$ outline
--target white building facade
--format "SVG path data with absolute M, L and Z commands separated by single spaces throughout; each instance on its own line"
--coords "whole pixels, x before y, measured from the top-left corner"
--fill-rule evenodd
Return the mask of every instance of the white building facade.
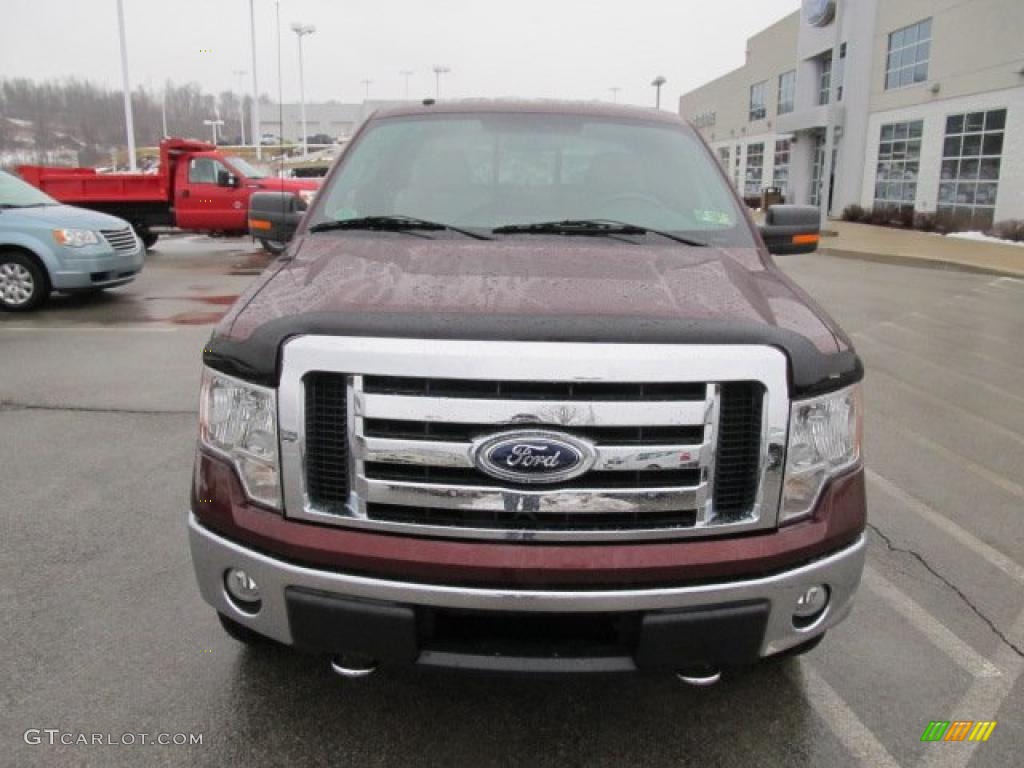
M 804 0 L 802 8 L 749 39 L 745 66 L 680 97 L 680 114 L 694 124 L 713 148 L 736 187 L 751 201 L 769 187 L 780 187 L 788 203 L 819 204 L 826 191 L 834 216 L 851 203 L 909 218 L 916 212 L 932 212 L 963 227 L 984 228 L 996 221 L 1024 217 L 1024 2 L 1020 0 Z M 836 135 L 830 184 L 822 183 L 826 133 L 830 112 Z M 840 48 L 838 67 L 833 65 L 833 46 Z

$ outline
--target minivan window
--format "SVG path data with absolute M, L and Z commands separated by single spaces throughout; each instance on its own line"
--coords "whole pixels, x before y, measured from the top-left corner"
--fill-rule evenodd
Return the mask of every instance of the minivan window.
M 449 115 L 384 118 L 371 122 L 346 153 L 339 168 L 320 195 L 309 224 L 373 216 L 405 216 L 462 227 L 489 230 L 512 225 L 563 220 L 596 219 L 622 222 L 646 228 L 684 234 L 718 245 L 753 246 L 753 237 L 734 197 L 700 139 L 682 126 L 595 116 L 503 113 L 490 115 Z
M 59 205 L 60 203 L 30 184 L 7 172 L 0 171 L 0 208 L 34 207 L 38 206 Z

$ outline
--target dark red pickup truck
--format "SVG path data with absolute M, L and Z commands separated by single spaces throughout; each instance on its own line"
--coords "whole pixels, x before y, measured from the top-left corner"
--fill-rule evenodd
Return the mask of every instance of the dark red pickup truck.
M 724 667 L 808 650 L 849 613 L 864 563 L 866 510 L 861 452 L 861 364 L 847 337 L 815 303 L 777 268 L 770 254 L 812 252 L 817 244 L 817 209 L 774 206 L 761 227 L 754 226 L 707 147 L 679 117 L 648 110 L 587 104 L 458 102 L 393 109 L 373 115 L 354 138 L 300 225 L 293 243 L 228 313 L 207 346 L 189 532 L 199 587 L 230 635 L 249 643 L 267 639 L 330 656 L 336 672 L 358 677 L 390 663 L 498 671 L 609 672 L 662 667 L 697 685 L 715 682 Z
M 282 179 L 270 176 L 241 158 L 227 155 L 208 142 L 169 137 L 160 143 L 160 160 L 157 173 L 97 173 L 96 169 L 22 165 L 17 170 L 22 178 L 61 202 L 118 216 L 130 223 L 148 249 L 158 240 L 153 227 L 173 227 L 200 232 L 237 235 L 249 233 L 248 211 L 250 197 L 257 192 L 287 193 L 301 199 L 301 208 L 311 202 L 319 186 L 319 181 Z M 276 253 L 283 249 L 283 243 L 265 238 L 260 240 L 267 250 Z

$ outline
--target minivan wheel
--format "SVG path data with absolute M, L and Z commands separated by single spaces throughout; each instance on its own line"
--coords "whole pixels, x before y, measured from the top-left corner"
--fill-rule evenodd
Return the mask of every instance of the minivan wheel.
M 27 311 L 38 307 L 49 297 L 50 291 L 47 275 L 34 259 L 22 253 L 10 251 L 0 253 L 0 309 L 11 311 Z
M 156 243 L 158 241 L 159 235 L 151 231 L 150 229 L 144 227 L 136 229 L 137 235 L 142 242 L 146 250 L 150 250 Z
M 218 612 L 218 618 L 223 629 L 230 637 L 239 642 L 251 646 L 259 646 L 273 644 L 272 640 L 235 621 L 222 613 Z
M 264 239 L 260 239 L 261 246 L 268 252 L 274 255 L 280 255 L 287 247 L 287 242 Z

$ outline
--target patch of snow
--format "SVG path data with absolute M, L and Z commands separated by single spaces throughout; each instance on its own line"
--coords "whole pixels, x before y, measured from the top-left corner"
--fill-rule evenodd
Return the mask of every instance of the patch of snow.
M 1024 247 L 1024 242 L 1017 242 L 988 235 L 979 231 L 965 231 L 946 234 L 946 237 L 973 241 L 982 242 L 987 242 L 1020 247 Z

